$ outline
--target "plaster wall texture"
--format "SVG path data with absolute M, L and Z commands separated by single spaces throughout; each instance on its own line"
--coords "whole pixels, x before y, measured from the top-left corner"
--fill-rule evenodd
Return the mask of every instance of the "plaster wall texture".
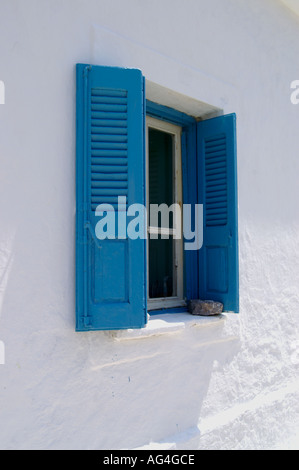
M 299 18 L 277 0 L 186 0 L 96 0 L 2 0 L 0 4 L 0 78 L 5 85 L 5 105 L 0 105 L 0 192 L 0 340 L 5 349 L 5 364 L 0 364 L 0 449 L 130 449 L 135 448 L 252 449 L 298 447 L 299 411 L 298 390 L 299 240 L 298 184 L 299 162 L 299 107 L 290 103 L 290 83 L 299 78 L 298 48 L 299 40 Z M 238 132 L 239 239 L 240 253 L 240 315 L 228 314 L 211 323 L 184 317 L 158 319 L 150 334 L 141 336 L 104 332 L 75 333 L 75 67 L 76 62 L 142 68 L 151 94 L 158 88 L 170 103 L 189 103 L 201 110 L 202 103 L 237 114 Z

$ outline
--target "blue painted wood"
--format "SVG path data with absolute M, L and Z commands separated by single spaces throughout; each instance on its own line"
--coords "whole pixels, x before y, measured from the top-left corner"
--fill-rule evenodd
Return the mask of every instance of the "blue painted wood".
M 145 124 L 144 79 L 139 70 L 94 66 L 78 64 L 76 69 L 77 75 L 77 187 L 76 244 L 76 331 L 139 328 L 143 327 L 147 322 L 146 301 L 146 241 L 141 239 L 133 240 L 120 236 L 115 239 L 99 240 L 96 236 L 96 226 L 99 220 L 96 211 L 98 205 L 104 203 L 111 204 L 117 209 L 118 196 L 127 196 L 127 205 L 135 203 L 145 205 L 145 154 L 144 131 Z M 119 215 L 115 212 L 116 221 Z
M 167 308 L 158 310 L 154 310 L 150 312 L 150 315 L 153 316 L 168 314 L 170 314 L 175 315 L 173 314 L 187 313 L 188 311 L 187 307 L 175 307 L 171 308 Z
M 196 123 L 194 122 L 191 124 L 183 127 L 182 138 L 182 169 L 183 191 L 183 203 L 191 205 L 193 215 L 195 206 L 198 202 L 197 160 L 196 131 Z M 198 250 L 184 250 L 184 265 L 185 269 L 184 276 L 185 292 L 186 300 L 197 299 L 199 294 L 198 288 L 199 284 L 198 254 Z
M 147 115 L 159 119 L 175 124 L 182 126 L 186 126 L 194 124 L 195 120 L 193 117 L 182 112 L 166 106 L 153 102 L 149 100 L 146 100 L 146 111 Z
M 199 296 L 203 299 L 223 302 L 225 311 L 239 312 L 239 277 L 238 254 L 238 221 L 237 198 L 237 165 L 236 142 L 236 114 L 231 114 L 199 122 L 197 126 L 198 150 L 199 203 L 204 204 L 204 237 L 203 246 L 199 253 Z

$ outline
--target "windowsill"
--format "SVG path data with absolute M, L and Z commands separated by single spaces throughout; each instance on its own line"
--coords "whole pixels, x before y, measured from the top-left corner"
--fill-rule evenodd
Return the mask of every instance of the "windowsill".
M 174 313 L 153 315 L 149 317 L 147 325 L 141 329 L 135 329 L 121 330 L 110 332 L 116 341 L 136 340 L 165 335 L 170 335 L 179 334 L 189 328 L 201 329 L 220 326 L 227 322 L 229 318 L 233 318 L 237 321 L 238 315 L 232 314 L 232 317 L 225 313 L 213 316 L 197 316 L 184 312 L 182 313 Z M 236 338 L 234 334 L 234 339 Z

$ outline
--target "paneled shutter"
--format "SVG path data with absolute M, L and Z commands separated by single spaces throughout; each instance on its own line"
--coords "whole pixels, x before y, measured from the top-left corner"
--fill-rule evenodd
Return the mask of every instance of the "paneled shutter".
M 197 130 L 198 146 L 199 192 L 200 203 L 204 204 L 203 237 L 203 246 L 199 251 L 199 294 L 201 299 L 219 301 L 223 303 L 225 311 L 232 311 L 238 313 L 239 307 L 238 242 L 237 195 L 236 149 L 236 114 L 231 114 L 199 122 Z
M 118 219 L 126 216 L 125 209 L 130 205 L 136 203 L 145 205 L 145 146 L 144 142 L 145 128 L 144 78 L 139 70 L 77 64 L 77 185 L 76 254 L 76 331 L 133 328 L 142 328 L 146 322 L 146 240 L 140 238 L 132 240 L 118 232 Z M 106 204 L 107 212 L 101 212 L 105 216 L 110 210 L 115 222 L 115 239 L 109 232 L 109 238 L 98 239 L 96 227 L 100 219 L 96 210 L 100 204 Z M 126 205 L 118 206 L 119 196 L 125 199 Z

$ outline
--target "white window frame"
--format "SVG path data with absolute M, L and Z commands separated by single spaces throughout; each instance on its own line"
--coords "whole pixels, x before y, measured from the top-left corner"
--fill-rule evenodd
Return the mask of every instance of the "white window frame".
M 187 306 L 184 297 L 183 240 L 183 230 L 182 232 L 183 216 L 182 209 L 183 205 L 182 184 L 182 168 L 181 145 L 181 140 L 182 128 L 171 123 L 147 116 L 146 119 L 146 191 L 148 219 L 147 224 L 147 287 L 148 310 L 158 310 L 167 308 L 182 307 Z M 174 203 L 179 204 L 181 208 L 181 239 L 173 239 L 175 248 L 174 253 L 174 281 L 176 284 L 176 296 L 163 298 L 149 298 L 149 255 L 148 242 L 150 234 L 154 234 L 174 235 L 174 229 L 158 227 L 151 227 L 148 222 L 150 213 L 148 203 L 149 205 L 149 141 L 148 136 L 150 127 L 173 135 L 174 172 L 173 176 L 174 188 Z

